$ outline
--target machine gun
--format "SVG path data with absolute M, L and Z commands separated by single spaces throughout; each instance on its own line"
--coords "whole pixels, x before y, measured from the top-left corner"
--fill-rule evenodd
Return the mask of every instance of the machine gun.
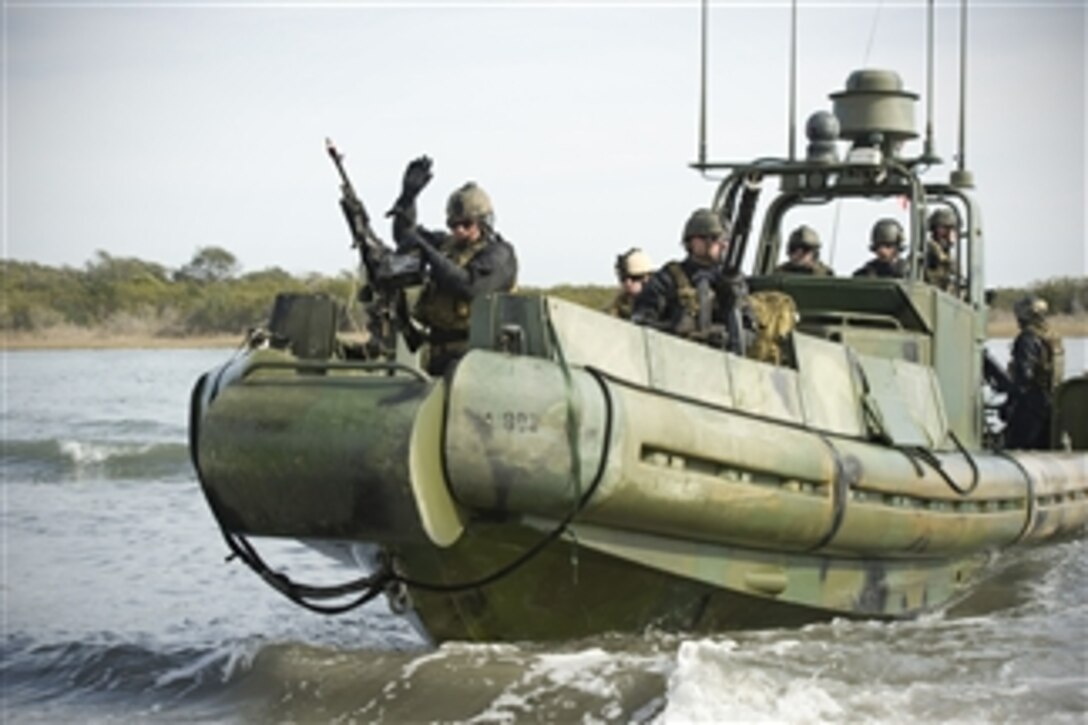
M 399 253 L 386 246 L 372 229 L 366 208 L 356 193 L 343 165 L 343 157 L 330 139 L 326 139 L 327 151 L 337 170 L 341 181 L 340 205 L 352 236 L 352 246 L 358 249 L 366 280 L 358 296 L 367 314 L 367 329 L 370 335 L 365 351 L 366 357 L 382 357 L 390 359 L 395 355 L 397 333 L 410 325 L 403 293 L 404 287 L 422 283 L 422 266 L 418 254 Z

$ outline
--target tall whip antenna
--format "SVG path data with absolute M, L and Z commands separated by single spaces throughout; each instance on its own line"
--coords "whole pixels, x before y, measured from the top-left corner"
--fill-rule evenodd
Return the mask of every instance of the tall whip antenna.
M 951 180 L 953 185 L 963 188 L 973 188 L 973 179 L 971 173 L 965 169 L 965 126 L 966 104 L 966 76 L 967 54 L 967 0 L 961 0 L 961 9 L 960 68 L 959 123 L 957 163 L 957 169 L 953 172 Z
M 797 0 L 793 0 L 791 11 L 791 36 L 790 59 L 790 75 L 789 82 L 790 86 L 789 107 L 789 135 L 788 139 L 789 153 L 789 160 L 794 161 L 796 157 L 796 104 L 797 82 Z
M 705 168 L 707 156 L 706 127 L 707 113 L 707 53 L 708 37 L 707 33 L 708 19 L 708 0 L 702 0 L 701 9 L 701 71 L 700 94 L 700 117 L 698 151 L 698 164 L 700 168 Z
M 936 156 L 934 146 L 933 116 L 934 92 L 934 0 L 927 0 L 927 48 L 926 67 L 927 71 L 926 88 L 926 106 L 927 112 L 925 138 L 922 159 L 927 163 L 932 163 L 939 160 Z

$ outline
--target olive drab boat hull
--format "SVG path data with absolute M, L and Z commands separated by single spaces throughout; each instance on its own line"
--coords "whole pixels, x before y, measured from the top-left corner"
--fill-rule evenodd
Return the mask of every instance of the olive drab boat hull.
M 995 552 L 1010 546 L 1074 534 L 1088 521 L 1088 456 L 1081 452 L 999 453 L 962 449 L 950 441 L 939 388 L 928 367 L 899 360 L 893 368 L 910 409 L 894 429 L 907 443 L 875 441 L 859 390 L 871 362 L 839 345 L 796 332 L 793 343 L 796 368 L 768 365 L 642 328 L 556 299 L 498 295 L 474 307 L 474 330 L 481 339 L 498 329 L 520 329 L 521 354 L 476 347 L 442 380 L 393 366 L 305 361 L 276 350 L 255 350 L 202 382 L 194 399 L 195 457 L 206 489 L 226 527 L 243 534 L 378 545 L 406 579 L 435 586 L 400 588 L 396 595 L 433 639 L 552 639 L 656 627 L 689 631 L 801 623 L 837 616 L 897 618 L 939 608 L 966 595 Z M 921 448 L 915 439 L 943 439 L 945 446 Z M 505 573 L 482 586 L 464 586 L 496 572 Z
M 696 165 L 701 171 L 725 171 L 709 211 L 732 230 L 721 274 L 748 280 L 754 323 L 741 326 L 735 285 L 715 299 L 700 290 L 696 342 L 541 295 L 499 294 L 474 299 L 466 354 L 437 378 L 427 375 L 403 343 L 410 338 L 405 285 L 418 283 L 419 264 L 374 264 L 379 245 L 335 151 L 352 232 L 367 269 L 371 340 L 361 351 L 337 340 L 335 303 L 321 296 L 280 296 L 267 332 L 253 335 L 244 354 L 200 379 L 192 397 L 191 452 L 204 492 L 232 552 L 284 595 L 315 612 L 338 613 L 382 594 L 434 640 L 558 639 L 650 628 L 696 631 L 801 623 L 835 617 L 901 618 L 940 608 L 966 597 L 1002 550 L 1083 533 L 1088 515 L 1088 377 L 1063 382 L 1054 394 L 1053 451 L 1005 451 L 989 415 L 991 389 L 1002 387 L 999 366 L 984 357 L 986 321 L 982 218 L 963 165 L 946 182 L 921 179 L 939 159 L 902 157 L 902 142 L 913 138 L 913 100 L 895 73 L 869 69 L 850 74 L 845 91 L 830 95 L 836 110 L 811 117 L 807 157 Z M 845 278 L 778 273 L 788 215 L 853 201 L 900 208 L 904 278 Z M 289 537 L 361 566 L 364 575 L 341 585 L 317 586 L 288 577 L 263 560 L 249 537 Z M 956 240 L 940 286 L 926 282 L 926 220 L 937 212 L 956 222 Z M 779 192 L 760 208 L 761 188 L 776 179 Z

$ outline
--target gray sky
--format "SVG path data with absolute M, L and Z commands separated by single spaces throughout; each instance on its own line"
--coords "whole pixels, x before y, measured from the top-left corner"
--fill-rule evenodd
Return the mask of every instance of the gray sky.
M 640 245 L 659 263 L 680 254 L 679 231 L 691 209 L 709 204 L 715 185 L 687 167 L 697 151 L 699 2 L 421 2 L 296 4 L 187 2 L 36 2 L 3 3 L 3 257 L 79 267 L 100 250 L 180 267 L 202 246 L 217 245 L 233 251 L 247 272 L 277 265 L 293 272 L 335 273 L 356 264 L 338 207 L 338 182 L 322 145 L 329 135 L 347 155 L 348 170 L 384 236 L 389 228 L 380 217 L 397 193 L 405 162 L 424 152 L 435 159 L 435 178 L 420 200 L 422 221 L 439 227 L 448 192 L 472 178 L 493 196 L 500 230 L 518 249 L 522 284 L 609 283 L 615 253 Z M 986 268 L 991 287 L 1088 272 L 1086 241 L 1086 2 L 973 2 L 969 23 L 967 166 L 975 173 L 988 241 Z M 711 9 L 710 156 L 729 160 L 786 155 L 789 2 L 714 2 Z M 851 70 L 864 67 L 894 68 L 911 90 L 924 94 L 924 2 L 808 2 L 800 0 L 799 135 L 809 112 L 831 108 L 826 94 L 841 89 Z M 937 151 L 947 162 L 932 178 L 948 178 L 957 140 L 958 3 L 937 3 Z M 864 261 L 871 215 L 843 213 L 831 261 L 842 274 Z M 832 224 L 814 219 L 828 247 Z

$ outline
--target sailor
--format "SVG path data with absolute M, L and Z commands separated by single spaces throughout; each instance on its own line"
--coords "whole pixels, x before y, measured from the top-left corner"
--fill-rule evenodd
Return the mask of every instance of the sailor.
M 606 310 L 609 314 L 624 319 L 630 319 L 632 311 L 634 300 L 642 290 L 645 282 L 654 269 L 650 257 L 642 250 L 638 248 L 632 248 L 617 257 L 615 268 L 619 289 L 615 297 Z
M 424 156 L 410 162 L 405 172 L 401 194 L 390 213 L 394 218 L 394 237 L 401 251 L 417 249 L 429 273 L 420 296 L 412 312 L 412 317 L 427 329 L 424 338 L 430 345 L 426 368 L 431 375 L 441 375 L 448 366 L 467 351 L 470 303 L 479 296 L 512 290 L 516 284 L 517 262 L 514 248 L 495 231 L 493 206 L 488 196 L 475 182 L 469 181 L 454 191 L 447 200 L 446 225 L 449 232 L 428 230 L 416 224 L 415 199 L 431 178 L 431 160 Z
M 682 235 L 682 243 L 687 253 L 683 261 L 671 261 L 648 278 L 642 291 L 635 300 L 632 315 L 632 321 L 685 337 L 710 343 L 716 346 L 739 346 L 744 326 L 751 327 L 746 305 L 747 290 L 743 278 L 724 274 L 722 264 L 728 246 L 726 225 L 718 213 L 706 208 L 694 211 L 685 224 Z
M 821 245 L 821 241 L 816 231 L 807 225 L 800 225 L 790 234 L 787 245 L 788 260 L 779 265 L 775 270 L 776 273 L 795 274 L 803 274 L 819 276 L 834 276 L 834 272 L 826 265 L 819 260 L 819 252 Z
M 954 269 L 953 250 L 957 236 L 957 222 L 955 214 L 948 208 L 942 207 L 935 210 L 929 217 L 928 224 L 930 235 L 926 245 L 924 278 L 926 282 L 944 291 L 954 292 Z
M 900 258 L 904 242 L 904 233 L 901 225 L 895 219 L 885 218 L 878 221 L 872 228 L 870 250 L 876 255 L 864 265 L 853 273 L 853 277 L 907 278 L 907 263 Z
M 1061 339 L 1050 331 L 1046 318 L 1048 307 L 1046 301 L 1034 295 L 1030 295 L 1015 303 L 1014 310 L 1020 330 L 1013 343 L 1008 375 L 1012 386 L 1006 408 L 1005 447 L 1012 449 L 1049 449 L 1053 389 L 1060 382 L 1064 357 Z

